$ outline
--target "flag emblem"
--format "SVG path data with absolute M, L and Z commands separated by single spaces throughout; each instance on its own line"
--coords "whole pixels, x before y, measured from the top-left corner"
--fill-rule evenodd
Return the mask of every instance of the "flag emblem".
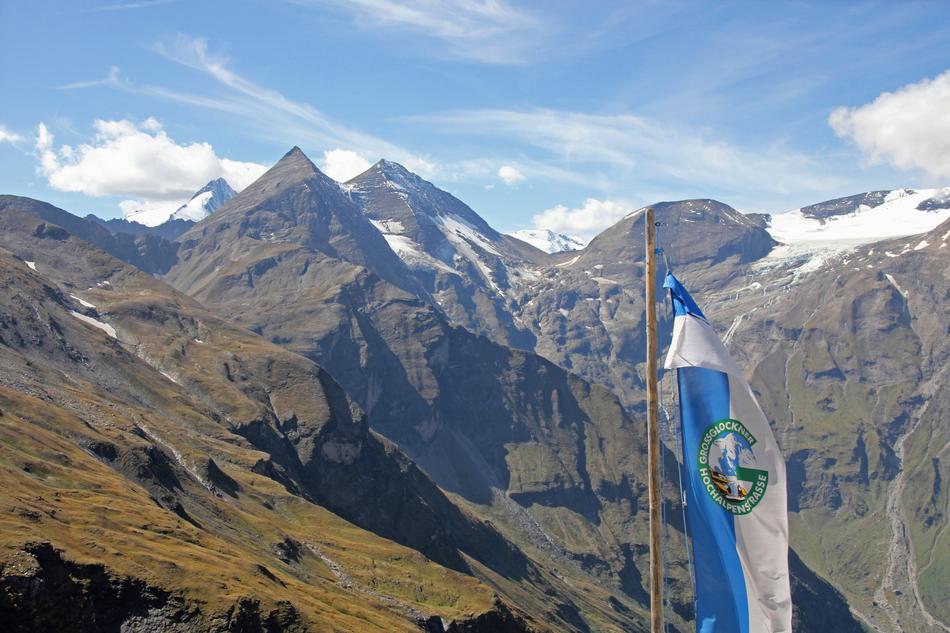
M 734 515 L 742 515 L 750 513 L 764 496 L 768 485 L 768 471 L 755 468 L 755 456 L 753 448 L 757 439 L 739 420 L 723 419 L 709 426 L 702 435 L 697 458 L 697 467 L 701 482 L 706 491 L 719 506 Z

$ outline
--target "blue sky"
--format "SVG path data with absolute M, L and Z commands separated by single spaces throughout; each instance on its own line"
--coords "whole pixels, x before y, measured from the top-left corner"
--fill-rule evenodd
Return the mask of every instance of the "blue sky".
M 225 175 L 239 188 L 296 144 L 333 176 L 343 178 L 381 157 L 396 160 L 462 198 L 500 230 L 544 226 L 589 235 L 637 206 L 664 199 L 714 197 L 743 210 L 775 212 L 870 189 L 950 185 L 950 3 L 514 2 L 503 0 L 301 0 L 291 1 L 101 0 L 60 2 L 0 0 L 0 191 L 45 199 L 74 212 L 116 217 L 125 209 L 177 204 L 212 176 Z

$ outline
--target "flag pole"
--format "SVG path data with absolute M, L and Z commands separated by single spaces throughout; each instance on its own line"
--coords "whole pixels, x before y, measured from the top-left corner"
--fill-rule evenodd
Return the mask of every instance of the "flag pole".
M 645 221 L 645 253 L 646 257 L 645 278 L 646 285 L 645 306 L 646 313 L 647 409 L 648 459 L 649 481 L 648 488 L 650 531 L 650 589 L 651 633 L 663 633 L 664 614 L 663 609 L 663 567 L 661 538 L 660 450 L 657 382 L 658 346 L 656 303 L 656 230 L 654 210 L 647 207 Z

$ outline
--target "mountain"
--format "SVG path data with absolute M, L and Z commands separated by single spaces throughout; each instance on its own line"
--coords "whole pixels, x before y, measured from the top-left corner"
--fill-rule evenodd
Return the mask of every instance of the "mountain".
M 506 267 L 543 266 L 544 275 L 555 275 L 558 260 L 487 228 L 466 205 L 392 163 L 380 163 L 344 185 L 345 203 L 336 198 L 341 188 L 328 179 L 296 149 L 222 209 L 182 235 L 179 261 L 166 276 L 176 287 L 262 336 L 321 364 L 367 412 L 372 428 L 398 444 L 427 474 L 470 512 L 487 520 L 520 547 L 536 567 L 566 582 L 542 599 L 535 580 L 526 578 L 518 604 L 560 631 L 642 630 L 646 595 L 641 572 L 647 566 L 643 428 L 610 392 L 529 351 L 513 349 L 497 342 L 506 333 L 487 338 L 455 325 L 447 299 L 452 288 L 490 289 L 518 304 L 514 291 L 528 286 L 480 269 L 491 261 Z M 670 205 L 678 217 L 719 222 L 719 230 L 701 233 L 715 248 L 712 258 L 697 252 L 697 268 L 717 270 L 716 263 L 742 261 L 775 244 L 759 225 L 718 202 L 698 205 Z M 685 559 L 671 555 L 670 578 L 673 624 L 685 631 L 690 613 Z M 813 585 L 796 579 L 796 594 L 812 592 L 815 608 L 848 614 L 842 598 L 816 577 Z M 388 260 L 369 258 L 367 226 L 385 243 L 404 238 L 398 269 Z M 634 216 L 616 237 L 604 236 L 598 248 L 610 253 L 636 229 Z M 683 553 L 682 526 L 671 524 L 671 549 Z M 276 215 L 294 224 L 271 229 Z M 499 594 L 512 598 L 511 588 L 498 583 Z M 451 262 L 455 272 L 433 273 Z
M 930 198 L 921 202 L 916 209 L 930 211 L 950 208 L 950 187 L 946 187 L 940 190 L 939 190 Z
M 494 596 L 494 590 L 472 577 L 472 568 L 506 579 L 530 574 L 539 590 L 557 593 L 519 551 L 489 526 L 466 515 L 397 449 L 368 430 L 366 417 L 322 368 L 218 317 L 193 300 L 39 217 L 3 208 L 0 241 L 0 461 L 8 494 L 4 497 L 0 616 L 7 630 L 37 630 L 73 621 L 79 631 L 126 628 L 158 630 L 414 630 L 527 631 L 527 622 Z
M 132 211 L 125 214 L 125 221 L 151 227 L 156 227 L 172 220 L 178 220 L 197 221 L 214 212 L 236 194 L 232 187 L 222 178 L 218 178 L 209 182 L 195 193 L 186 203 L 176 207 L 156 207 Z
M 214 212 L 237 194 L 223 178 L 218 178 L 211 181 L 196 192 L 188 202 L 177 209 L 168 220 L 183 220 L 197 222 Z
M 855 369 L 856 378 L 843 384 L 866 384 L 889 391 L 901 370 L 908 377 L 900 389 L 921 395 L 901 398 L 879 410 L 870 409 L 866 429 L 849 424 L 826 426 L 820 417 L 828 415 L 820 406 L 798 414 L 795 425 L 807 431 L 801 445 L 812 447 L 800 468 L 813 473 L 831 473 L 802 481 L 792 492 L 794 545 L 803 549 L 803 561 L 837 582 L 865 620 L 885 630 L 902 630 L 895 620 L 912 621 L 923 630 L 940 630 L 934 614 L 946 621 L 939 592 L 939 527 L 946 525 L 941 462 L 925 459 L 939 454 L 948 434 L 934 416 L 918 409 L 924 401 L 941 410 L 933 394 L 945 387 L 945 377 L 925 378 L 940 363 L 913 346 L 893 350 L 906 369 L 877 373 Z M 811 206 L 807 216 L 746 216 L 716 201 L 700 200 L 656 204 L 661 243 L 679 274 L 702 292 L 727 342 L 764 324 L 798 337 L 803 304 L 819 309 L 823 279 L 842 276 L 862 243 L 875 261 L 863 263 L 867 270 L 894 267 L 899 258 L 936 256 L 926 268 L 938 276 L 929 278 L 933 314 L 947 314 L 946 298 L 938 291 L 946 273 L 942 233 L 870 244 L 877 240 L 929 231 L 946 218 L 939 192 L 898 190 L 870 193 Z M 592 381 L 612 388 L 634 412 L 642 406 L 642 297 L 626 289 L 642 288 L 642 215 L 635 213 L 603 233 L 582 251 L 554 256 L 553 263 L 536 265 L 542 276 L 540 283 L 512 285 L 502 306 L 516 323 L 525 325 L 536 338 L 532 350 Z M 852 521 L 832 502 L 832 511 L 841 512 L 840 528 L 807 507 L 811 497 L 842 494 L 846 491 L 863 502 L 880 529 L 864 531 L 865 539 L 852 536 L 862 521 Z M 825 329 L 828 349 L 845 350 L 857 345 L 864 353 L 863 367 L 883 364 L 876 356 L 890 343 L 875 340 L 874 329 L 846 329 L 843 314 Z M 898 517 L 905 511 L 893 491 L 905 495 L 907 478 L 914 477 L 923 485 L 913 491 L 920 499 L 905 512 L 919 518 L 902 550 L 898 536 L 906 531 L 904 523 L 880 523 L 879 516 Z M 778 427 L 787 416 L 778 386 L 789 384 L 786 376 L 767 374 L 760 388 Z M 935 337 L 934 320 L 921 311 L 916 323 L 898 320 L 896 337 L 912 340 Z M 903 460 L 886 448 L 899 442 L 911 427 L 918 439 L 913 465 L 904 468 Z M 853 271 L 858 280 L 839 298 L 842 306 L 860 306 L 872 279 Z M 912 549 L 923 571 L 921 581 L 883 569 L 906 561 Z M 834 474 L 834 464 L 859 463 L 872 463 L 867 480 Z M 835 534 L 823 548 L 796 534 L 824 533 Z M 871 449 L 854 447 L 871 441 L 872 428 L 883 452 L 875 457 Z M 914 595 L 913 601 L 894 606 L 880 595 Z M 775 345 L 778 333 L 758 330 L 757 339 Z M 849 401 L 846 408 L 859 413 L 869 395 Z M 887 587 L 865 582 L 886 577 Z M 849 453 L 837 453 L 837 445 L 850 446 Z M 670 323 L 664 313 L 660 337 Z M 756 365 L 749 359 L 743 364 L 751 373 Z M 797 231 L 782 230 L 797 221 Z M 843 570 L 866 578 L 863 583 Z M 485 329 L 497 341 L 502 336 Z M 813 301 L 801 293 L 815 293 Z M 884 559 L 881 551 L 895 552 Z
M 509 235 L 525 242 L 547 253 L 558 253 L 578 250 L 584 248 L 584 243 L 580 240 L 574 237 L 564 234 L 557 233 L 549 229 L 524 229 L 509 234 Z
M 166 276 L 172 283 L 218 312 L 237 315 L 238 323 L 322 365 L 366 411 L 374 429 L 394 441 L 439 484 L 471 511 L 489 519 L 541 568 L 576 580 L 543 599 L 535 579 L 526 579 L 530 590 L 518 604 L 532 604 L 552 627 L 580 631 L 596 623 L 611 630 L 640 629 L 643 621 L 643 590 L 637 565 L 646 563 L 639 546 L 646 526 L 629 522 L 629 507 L 642 504 L 643 449 L 637 444 L 638 428 L 607 391 L 586 383 L 532 354 L 517 352 L 452 325 L 426 298 L 427 291 L 394 276 L 413 276 L 358 207 L 312 165 L 299 150 L 294 150 L 223 208 L 183 235 L 179 262 Z M 294 218 L 293 227 L 260 229 L 279 212 L 281 218 Z M 584 531 L 562 533 L 563 522 L 576 523 Z M 610 536 L 596 528 L 605 519 L 614 527 Z
M 47 203 L 21 196 L 0 195 L 0 225 L 6 231 L 15 231 L 32 216 L 43 219 L 46 223 L 35 228 L 39 236 L 49 233 L 50 237 L 73 234 L 97 246 L 115 257 L 149 273 L 162 273 L 167 271 L 177 259 L 178 244 L 158 235 L 134 235 L 126 233 L 113 233 L 98 222 L 80 218 Z
M 534 350 L 541 355 L 591 381 L 606 386 L 619 395 L 625 406 L 636 409 L 643 407 L 644 385 L 638 365 L 643 362 L 645 346 L 642 318 L 644 314 L 643 281 L 643 210 L 631 214 L 596 237 L 582 250 L 558 255 L 556 263 L 546 269 L 538 282 L 514 295 L 511 307 L 515 319 L 529 327 L 537 342 Z M 697 285 L 718 286 L 737 275 L 744 265 L 767 255 L 776 244 L 760 223 L 717 201 L 695 200 L 653 204 L 658 223 L 660 243 L 678 271 Z M 667 329 L 660 336 L 668 336 Z
M 546 254 L 530 245 L 497 232 L 466 204 L 395 163 L 383 160 L 343 185 L 345 190 L 383 235 L 389 245 L 405 263 L 435 302 L 454 324 L 515 347 L 532 348 L 533 340 L 525 325 L 514 320 L 507 308 L 508 294 L 513 288 L 533 283 L 539 278 L 539 266 L 549 261 Z

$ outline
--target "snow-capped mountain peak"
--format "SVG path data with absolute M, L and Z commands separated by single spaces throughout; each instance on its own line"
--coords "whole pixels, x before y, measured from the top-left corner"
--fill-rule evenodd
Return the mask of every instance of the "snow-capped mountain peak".
M 143 208 L 127 211 L 124 215 L 124 219 L 130 222 L 135 222 L 150 227 L 156 227 L 168 221 L 177 219 L 195 221 L 200 221 L 215 211 L 237 194 L 224 178 L 218 178 L 209 182 L 195 193 L 185 204 L 171 204 L 147 205 Z
M 172 214 L 170 219 L 178 219 L 200 221 L 215 211 L 237 194 L 225 179 L 218 178 L 208 183 L 192 196 L 188 203 L 181 206 Z
M 541 250 L 547 253 L 556 253 L 572 251 L 583 249 L 585 245 L 582 241 L 577 238 L 561 233 L 557 233 L 549 229 L 526 229 L 513 232 L 508 234 Z

